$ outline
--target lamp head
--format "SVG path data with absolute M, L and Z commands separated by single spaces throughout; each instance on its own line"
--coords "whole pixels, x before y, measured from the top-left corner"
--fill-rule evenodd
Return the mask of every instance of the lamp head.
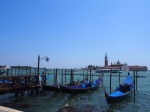
M 45 60 L 47 61 L 45 62 L 49 62 L 49 58 L 47 56 Z

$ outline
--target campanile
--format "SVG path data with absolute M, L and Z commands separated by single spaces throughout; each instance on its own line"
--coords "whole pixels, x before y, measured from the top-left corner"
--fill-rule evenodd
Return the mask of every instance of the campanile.
M 108 66 L 108 61 L 107 52 L 105 55 L 105 62 L 104 60 L 105 64 L 105 67 Z

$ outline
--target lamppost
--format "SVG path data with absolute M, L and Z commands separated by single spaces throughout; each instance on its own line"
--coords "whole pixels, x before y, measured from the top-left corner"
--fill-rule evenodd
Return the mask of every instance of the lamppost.
M 39 54 L 38 56 L 38 75 L 41 75 L 39 74 L 39 70 L 40 60 L 41 62 L 44 58 L 45 59 L 47 63 L 49 60 L 48 56 L 46 56 L 42 58 L 41 59 Z

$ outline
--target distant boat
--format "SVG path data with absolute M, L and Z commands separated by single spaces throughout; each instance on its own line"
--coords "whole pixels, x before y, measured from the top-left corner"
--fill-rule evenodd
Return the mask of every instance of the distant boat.
M 112 73 L 110 72 L 115 73 L 121 73 L 123 72 L 118 69 L 99 69 L 94 72 L 99 73 Z
M 90 91 L 93 91 L 99 88 L 101 79 L 100 80 L 100 76 L 96 81 L 87 83 L 83 83 L 79 85 L 75 85 L 67 86 L 60 85 L 60 91 L 63 93 L 78 93 L 76 94 L 81 93 L 82 93 Z
M 106 92 L 106 89 L 104 89 L 105 91 L 105 96 L 106 100 L 108 103 L 112 103 L 120 101 L 124 99 L 125 99 L 125 97 L 129 94 L 130 94 L 133 89 L 133 82 L 132 78 L 129 73 L 128 71 L 128 76 L 126 78 L 116 89 L 116 91 L 108 95 Z

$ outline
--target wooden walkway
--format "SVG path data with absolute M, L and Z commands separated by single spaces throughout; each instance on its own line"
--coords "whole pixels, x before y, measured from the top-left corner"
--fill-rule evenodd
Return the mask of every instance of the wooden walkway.
M 41 84 L 40 85 L 39 79 L 39 75 L 24 75 L 22 76 L 0 76 L 0 95 L 8 93 L 19 93 L 23 91 L 30 90 L 36 90 L 38 93 L 39 88 L 41 88 Z M 45 81 L 41 82 L 42 83 L 46 83 L 44 82 Z

